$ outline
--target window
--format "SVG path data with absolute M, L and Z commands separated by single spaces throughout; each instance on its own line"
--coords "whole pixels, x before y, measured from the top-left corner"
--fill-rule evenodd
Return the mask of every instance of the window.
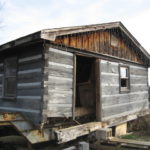
M 17 63 L 17 59 L 16 57 L 13 57 L 5 59 L 4 64 L 5 75 L 4 76 L 4 97 L 15 97 L 16 95 L 16 75 Z
M 120 89 L 121 93 L 123 91 L 129 91 L 130 87 L 129 82 L 129 67 L 127 66 L 120 66 Z

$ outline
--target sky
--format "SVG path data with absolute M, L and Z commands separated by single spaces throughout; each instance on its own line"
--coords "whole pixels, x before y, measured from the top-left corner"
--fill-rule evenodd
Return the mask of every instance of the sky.
M 97 24 L 109 22 L 121 21 L 125 26 L 146 50 L 150 53 L 150 37 L 149 39 L 150 31 L 150 0 L 0 0 L 0 4 L 3 4 L 0 8 L 0 45 L 2 44 L 37 31 L 44 29 L 60 27 L 72 26 L 93 24 Z M 149 85 L 150 83 L 150 68 L 149 70 Z
M 0 11 L 0 44 L 2 44 L 20 37 L 43 29 L 59 27 L 71 26 L 92 24 L 103 23 L 108 22 L 121 21 L 132 34 L 150 54 L 150 46 L 149 42 L 150 28 L 149 30 L 150 24 L 150 0 L 27 0 L 0 0 L 3 5 Z

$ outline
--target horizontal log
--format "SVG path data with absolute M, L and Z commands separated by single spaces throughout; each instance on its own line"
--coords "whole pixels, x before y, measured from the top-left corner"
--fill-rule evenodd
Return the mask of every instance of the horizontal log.
M 33 82 L 29 83 L 18 83 L 17 85 L 17 89 L 24 89 L 24 88 L 28 89 L 35 88 L 41 88 L 41 84 L 43 83 L 40 82 Z
M 62 62 L 60 63 L 68 65 L 73 65 L 73 57 L 71 56 L 65 55 L 65 56 L 64 58 L 64 54 L 57 53 L 53 52 L 49 52 L 47 56 L 45 56 L 46 58 L 47 59 L 52 62 L 58 63 Z
M 102 106 L 111 106 L 117 104 L 121 104 L 126 103 L 130 102 L 128 103 L 135 101 L 146 99 L 148 99 L 148 92 L 146 93 L 137 93 L 132 95 L 126 94 L 121 95 L 123 94 L 121 94 L 117 96 L 113 96 L 113 98 L 111 95 L 106 97 L 102 97 L 101 103 L 102 101 Z
M 101 84 L 119 84 L 119 77 L 117 76 L 110 76 L 110 77 L 105 75 L 101 75 Z
M 19 108 L 22 109 L 29 109 L 36 110 L 40 110 L 41 106 L 41 102 L 39 100 L 35 100 L 34 98 L 34 100 L 28 99 L 21 99 L 17 98 L 19 99 L 12 101 L 14 100 L 8 100 L 10 101 L 6 100 L 1 100 L 3 99 L 0 100 L 1 106 L 2 107 Z
M 71 69 L 72 70 L 68 69 L 65 69 L 61 68 L 61 69 L 57 67 L 52 67 L 50 68 L 49 66 L 47 69 L 46 67 L 44 72 L 46 75 L 46 73 L 50 75 L 51 76 L 62 77 L 69 78 L 73 78 L 73 70 Z
M 100 122 L 90 122 L 92 123 L 88 123 L 84 124 L 71 127 L 68 128 L 60 129 L 55 130 L 55 134 L 57 138 L 58 143 L 62 143 L 70 141 L 75 139 L 81 136 L 87 135 L 93 132 L 102 128 L 102 123 Z
M 26 99 L 31 100 L 40 100 L 41 98 L 41 96 L 19 96 L 21 95 L 17 96 L 17 99 L 21 99 L 26 100 Z
M 39 60 L 40 61 L 35 61 L 27 63 L 24 63 L 18 64 L 18 71 L 21 71 L 33 69 L 42 68 L 44 64 L 43 63 L 43 62 Z
M 26 109 L 20 108 L 16 108 L 12 107 L 14 108 L 10 107 L 1 107 L 0 105 L 0 109 L 2 112 L 2 110 L 6 112 L 8 111 L 19 112 L 25 112 L 38 114 L 41 112 L 38 110 Z
M 40 72 L 42 72 L 42 69 L 40 68 L 36 68 L 38 69 L 32 69 L 20 71 L 18 71 L 19 76 L 21 74 L 26 74 L 33 73 L 37 72 L 35 73 Z
M 49 91 L 48 95 L 46 95 L 45 94 L 44 99 L 49 101 L 49 103 L 60 104 L 72 104 L 72 94 L 68 94 L 54 93 L 50 93 Z
M 102 109 L 102 117 L 108 117 L 110 116 L 119 114 L 133 110 L 143 110 L 147 108 L 149 104 L 148 100 L 148 98 L 146 102 L 146 100 L 142 100 L 126 104 L 116 105 L 111 107 L 103 108 Z
M 25 87 L 25 89 L 18 89 L 17 91 L 17 95 L 20 96 L 42 96 L 42 89 L 41 88 L 31 89 L 31 87 L 29 88 Z
M 106 95 L 109 94 L 107 95 L 119 94 L 119 86 L 102 86 L 101 89 L 101 93 L 102 95 Z
M 29 83 L 38 82 L 42 81 L 42 74 L 40 73 L 35 72 L 33 73 L 23 74 L 19 74 L 17 80 L 18 78 L 18 83 L 20 84 L 25 83 Z
M 48 117 L 71 117 L 72 115 L 72 107 L 48 107 L 47 109 L 47 113 L 46 111 Z
M 73 56 L 73 53 L 72 53 L 65 51 L 60 50 L 53 48 L 49 48 L 49 51 L 52 52 L 59 54 L 65 55 L 69 56 Z M 66 57 L 67 56 L 65 56 L 65 57 Z
M 50 61 L 48 63 L 48 67 L 55 66 L 63 67 L 64 68 L 68 68 L 72 69 L 74 67 L 71 65 L 61 64 L 60 62 L 58 63 Z
M 20 63 L 29 61 L 38 60 L 42 58 L 42 55 L 40 54 L 32 56 L 29 57 L 21 58 L 17 61 Z

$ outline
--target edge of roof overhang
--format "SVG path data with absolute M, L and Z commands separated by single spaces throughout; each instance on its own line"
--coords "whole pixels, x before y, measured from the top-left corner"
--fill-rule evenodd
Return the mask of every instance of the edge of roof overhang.
M 99 30 L 103 30 L 115 28 L 120 28 L 121 31 L 125 33 L 124 34 L 128 36 L 128 37 L 139 49 L 150 62 L 150 56 L 149 54 L 141 45 L 135 38 L 127 29 L 121 22 L 111 22 L 109 23 L 98 24 L 86 25 L 79 26 L 67 27 L 57 28 L 49 29 L 45 29 L 28 35 L 17 39 L 9 42 L 2 45 L 0 45 L 0 51 L 24 44 L 30 42 L 40 40 L 44 40 L 55 41 L 56 37 L 59 36 L 67 35 L 72 34 L 87 32 Z

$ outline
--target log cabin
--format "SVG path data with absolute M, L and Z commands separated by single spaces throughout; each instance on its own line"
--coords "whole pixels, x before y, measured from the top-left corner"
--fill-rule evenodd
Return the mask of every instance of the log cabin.
M 41 31 L 22 37 L 4 44 L 0 46 L 0 111 L 2 114 L 13 113 L 21 113 L 26 119 L 31 121 L 37 129 L 40 126 L 48 126 L 52 127 L 58 125 L 63 126 L 63 124 L 72 126 L 71 122 L 83 124 L 96 121 L 99 122 L 106 122 L 110 127 L 120 123 L 129 121 L 138 117 L 138 115 L 149 113 L 148 76 L 148 68 L 150 64 L 150 56 L 148 53 L 125 27 L 121 22 L 112 22 L 110 23 L 59 28 L 41 30 Z

